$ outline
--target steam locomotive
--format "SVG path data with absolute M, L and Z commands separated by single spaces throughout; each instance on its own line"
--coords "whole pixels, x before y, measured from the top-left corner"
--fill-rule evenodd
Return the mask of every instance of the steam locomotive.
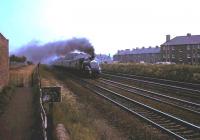
M 63 57 L 58 59 L 53 62 L 53 66 L 65 67 L 66 68 L 69 70 L 75 71 L 83 75 L 91 78 L 95 78 L 99 77 L 101 73 L 101 69 L 98 62 L 92 58 L 89 54 L 83 53 L 71 53 Z

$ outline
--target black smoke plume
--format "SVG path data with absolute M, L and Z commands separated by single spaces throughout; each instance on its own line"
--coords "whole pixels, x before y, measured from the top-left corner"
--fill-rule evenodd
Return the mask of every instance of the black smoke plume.
M 54 57 L 65 56 L 66 54 L 75 50 L 79 50 L 79 51 L 87 53 L 91 55 L 91 57 L 94 57 L 94 49 L 88 39 L 84 38 L 72 38 L 72 39 L 60 41 L 58 41 L 47 43 L 43 45 L 38 45 L 38 43 L 36 42 L 32 42 L 26 45 L 19 50 L 17 51 L 17 55 L 24 56 L 26 56 L 28 60 L 29 60 L 35 63 L 42 62 L 42 63 Z

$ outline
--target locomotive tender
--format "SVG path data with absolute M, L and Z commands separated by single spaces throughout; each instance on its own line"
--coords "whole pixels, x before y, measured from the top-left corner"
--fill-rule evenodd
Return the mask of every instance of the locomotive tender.
M 69 54 L 62 58 L 60 58 L 54 61 L 53 64 L 55 66 L 59 66 L 64 67 L 70 70 L 79 72 L 85 76 L 90 77 L 99 77 L 99 76 L 101 73 L 101 69 L 98 62 L 96 60 L 92 59 L 90 55 L 85 53 L 69 53 Z

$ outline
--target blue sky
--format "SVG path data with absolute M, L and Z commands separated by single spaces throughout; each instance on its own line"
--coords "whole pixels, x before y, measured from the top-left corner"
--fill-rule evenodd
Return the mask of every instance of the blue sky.
M 173 37 L 180 35 L 186 35 L 187 33 L 196 34 L 200 34 L 200 7 L 199 9 L 200 2 L 196 0 L 142 0 L 138 1 L 134 0 L 0 0 L 0 31 L 10 42 L 10 50 L 14 50 L 34 40 L 38 40 L 43 43 L 63 39 L 68 39 L 72 37 L 84 37 L 88 38 L 95 48 L 97 54 L 98 53 L 113 54 L 122 49 L 127 49 L 146 47 L 159 45 L 165 41 L 165 35 L 169 34 Z

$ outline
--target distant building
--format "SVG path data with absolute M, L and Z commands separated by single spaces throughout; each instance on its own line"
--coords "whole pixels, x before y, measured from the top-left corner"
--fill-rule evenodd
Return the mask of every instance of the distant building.
M 97 54 L 95 57 L 95 60 L 99 62 L 100 63 L 112 63 L 113 62 L 111 57 L 110 56 L 110 55 L 101 54 Z
M 144 48 L 144 47 L 140 49 L 137 48 L 132 50 L 128 49 L 124 50 L 119 50 L 118 53 L 113 56 L 113 60 L 115 61 L 122 62 L 129 62 L 142 63 L 140 62 L 149 63 L 155 63 L 161 61 L 160 49 L 157 45 L 156 47 L 152 48 L 154 47 Z
M 166 38 L 166 42 L 161 45 L 161 51 L 162 61 L 167 62 L 173 62 L 177 64 L 200 64 L 200 35 L 192 35 L 189 33 L 185 36 L 178 36 L 172 39 L 170 39 L 170 35 L 167 35 Z
M 6 39 L 0 32 L 0 91 L 2 88 L 3 87 L 8 84 L 9 80 L 9 56 L 8 45 L 9 43 L 8 39 Z

